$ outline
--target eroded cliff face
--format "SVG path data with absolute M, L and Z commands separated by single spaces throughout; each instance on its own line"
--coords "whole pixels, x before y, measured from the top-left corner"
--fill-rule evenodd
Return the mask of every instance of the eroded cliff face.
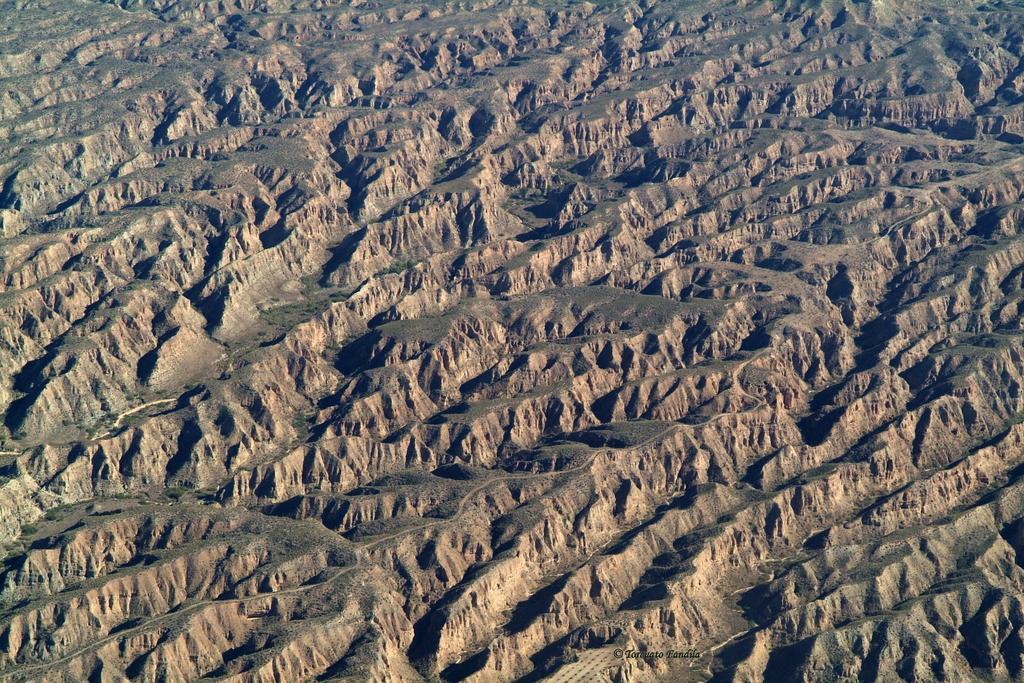
M 545 4 L 288 1 L 8 1 L 0 4 L 0 470 L 0 672 L 5 680 L 460 681 L 567 680 L 1024 680 L 1024 310 L 1024 14 L 1017 3 L 800 0 Z M 695 659 L 613 659 L 614 650 L 692 650 Z

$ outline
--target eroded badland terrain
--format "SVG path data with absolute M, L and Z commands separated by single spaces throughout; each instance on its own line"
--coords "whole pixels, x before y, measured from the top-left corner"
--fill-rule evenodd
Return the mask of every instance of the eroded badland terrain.
M 4 0 L 0 5 L 0 535 L 0 679 L 12 681 L 499 681 L 1022 680 L 1024 661 L 1024 4 L 998 1 L 812 0 L 479 3 L 304 0 Z M 688 650 L 698 658 L 614 659 L 615 650 Z

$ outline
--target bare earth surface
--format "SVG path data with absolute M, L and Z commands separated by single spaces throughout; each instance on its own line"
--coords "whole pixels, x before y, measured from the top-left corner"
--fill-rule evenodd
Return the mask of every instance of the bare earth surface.
M 307 0 L 0 0 L 0 557 L 0 679 L 7 681 L 673 681 L 1024 680 L 1024 3 L 939 0 L 647 0 L 643 2 L 419 2 Z M 696 658 L 629 656 L 694 649 Z

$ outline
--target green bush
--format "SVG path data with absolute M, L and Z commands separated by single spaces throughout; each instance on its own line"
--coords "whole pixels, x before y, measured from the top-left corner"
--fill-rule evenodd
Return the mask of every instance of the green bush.
M 395 274 L 404 272 L 412 268 L 416 265 L 416 261 L 409 259 L 396 261 L 386 268 L 377 273 L 378 277 L 390 274 Z
M 184 488 L 174 486 L 176 487 L 170 487 L 166 489 L 165 494 L 170 498 L 174 500 L 180 499 L 188 490 Z

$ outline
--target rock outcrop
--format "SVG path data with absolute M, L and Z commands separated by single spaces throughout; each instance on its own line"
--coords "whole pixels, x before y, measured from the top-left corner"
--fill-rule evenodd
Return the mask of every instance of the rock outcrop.
M 0 1 L 0 514 L 0 675 L 4 680 L 497 681 L 1021 680 L 1024 676 L 1024 244 L 1024 45 L 1020 8 L 1011 2 L 740 0 L 581 3 L 208 0 Z M 631 656 L 674 650 L 686 658 Z

